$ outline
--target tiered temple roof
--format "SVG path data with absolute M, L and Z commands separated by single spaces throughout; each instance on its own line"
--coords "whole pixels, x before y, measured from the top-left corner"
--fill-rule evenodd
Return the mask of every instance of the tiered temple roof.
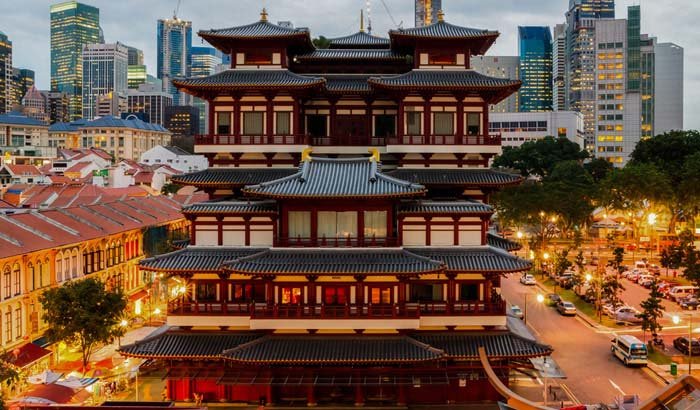
M 360 31 L 350 35 L 329 39 L 329 49 L 371 49 L 375 48 L 380 49 L 388 49 L 390 46 L 390 39 L 372 35 L 364 31 Z

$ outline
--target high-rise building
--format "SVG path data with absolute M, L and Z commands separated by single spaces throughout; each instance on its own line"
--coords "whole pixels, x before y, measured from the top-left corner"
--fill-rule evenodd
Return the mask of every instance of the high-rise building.
M 149 122 L 160 125 L 164 125 L 165 109 L 172 105 L 172 96 L 162 90 L 162 88 L 152 84 L 143 84 L 138 87 L 138 90 L 129 90 L 127 95 L 128 105 L 128 112 L 134 114 L 142 113 L 146 114 Z
M 415 0 L 415 27 L 423 27 L 437 22 L 439 10 L 442 10 L 442 0 Z
M 658 135 L 673 130 L 682 130 L 684 125 L 684 93 L 683 88 L 684 66 L 684 48 L 672 43 L 657 43 L 654 48 L 655 60 L 654 91 L 655 104 L 654 109 L 654 133 Z
M 0 31 L 0 113 L 9 112 L 11 111 L 12 99 L 12 81 L 13 77 L 12 58 L 12 43 L 4 33 Z
M 69 122 L 71 117 L 70 114 L 70 95 L 64 92 L 46 92 L 47 98 L 47 112 L 49 117 L 49 121 L 52 125 L 57 122 Z
M 471 56 L 470 63 L 471 68 L 480 73 L 491 77 L 515 80 L 520 80 L 520 58 L 517 56 L 486 56 L 481 55 L 477 56 Z M 519 98 L 519 93 L 513 93 L 509 97 L 490 107 L 490 112 L 507 113 L 518 112 L 520 107 Z
M 147 68 L 145 65 L 129 65 L 128 68 L 127 78 L 128 88 L 131 89 L 138 89 L 139 86 L 146 83 L 148 79 Z
M 12 105 L 22 105 L 22 100 L 31 87 L 35 84 L 35 73 L 33 70 L 21 68 L 13 68 L 12 88 Z
M 165 107 L 164 118 L 164 127 L 172 133 L 174 137 L 191 137 L 199 133 L 199 111 L 197 107 L 191 106 L 173 106 Z
M 128 55 L 128 65 L 132 66 L 133 65 L 144 65 L 144 55 L 143 51 L 134 47 L 128 46 L 127 45 Z
M 20 104 L 24 107 L 24 113 L 27 117 L 36 119 L 40 121 L 48 123 L 49 119 L 48 112 L 47 114 L 48 100 L 47 95 L 36 89 L 36 88 L 33 84 L 23 97 Z
M 518 27 L 519 39 L 520 77 L 522 84 L 520 91 L 520 112 L 539 112 L 552 110 L 552 37 L 549 26 L 533 26 L 523 27 Z
M 192 57 L 191 77 L 207 77 L 216 73 L 217 67 L 222 64 L 223 54 L 217 49 L 209 47 L 192 47 Z M 200 98 L 193 98 L 193 105 L 199 109 L 199 134 L 205 134 L 208 126 L 208 120 L 209 104 Z
M 90 120 L 97 116 L 97 103 L 98 97 L 113 94 L 117 95 L 113 98 L 126 97 L 127 87 L 128 52 L 125 45 L 118 43 L 112 44 L 91 44 L 84 47 L 82 60 L 83 70 L 82 92 L 83 100 L 83 118 Z
M 596 66 L 595 41 L 595 29 L 597 21 L 615 18 L 614 0 L 570 0 L 569 9 L 566 15 L 567 20 L 566 59 L 566 79 L 567 104 L 566 109 L 584 113 L 584 129 L 586 137 L 586 149 L 594 150 L 595 140 L 596 81 L 595 76 Z
M 566 33 L 566 24 L 557 24 L 554 28 L 552 44 L 552 107 L 554 111 L 562 111 L 566 110 Z
M 191 75 L 191 53 L 192 33 L 191 22 L 179 19 L 175 16 L 171 19 L 164 19 L 158 20 L 157 33 L 157 74 L 158 78 L 163 80 L 163 86 L 165 91 L 173 95 L 173 101 L 175 105 L 186 105 L 190 103 L 191 99 L 186 95 L 181 94 L 172 84 L 172 79 L 179 77 L 187 77 Z
M 107 94 L 97 96 L 96 105 L 96 117 L 104 117 L 109 116 L 120 117 L 122 113 L 126 113 L 128 110 L 126 95 L 114 92 L 111 92 Z
M 69 1 L 53 5 L 50 9 L 51 17 L 51 91 L 64 92 L 70 95 L 70 114 L 72 120 L 82 116 L 82 84 L 83 76 L 82 53 L 84 45 L 101 43 L 101 30 L 99 24 L 99 9 L 76 1 Z

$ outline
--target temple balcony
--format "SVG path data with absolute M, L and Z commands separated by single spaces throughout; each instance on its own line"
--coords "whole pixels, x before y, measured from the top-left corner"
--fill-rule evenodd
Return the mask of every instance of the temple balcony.
M 413 329 L 429 326 L 497 326 L 505 324 L 506 305 L 503 301 L 491 303 L 475 301 L 451 302 L 442 301 L 420 302 L 409 302 L 383 305 L 375 304 L 317 305 L 303 304 L 291 305 L 287 304 L 202 302 L 181 300 L 170 301 L 168 308 L 168 324 L 172 326 L 241 326 L 253 329 Z
M 275 239 L 275 247 L 318 247 L 327 248 L 358 247 L 394 247 L 399 246 L 399 241 L 397 237 L 365 238 L 361 238 L 345 236 L 346 237 L 334 237 L 330 238 L 324 237 L 318 238 L 304 238 L 300 237 L 278 238 Z

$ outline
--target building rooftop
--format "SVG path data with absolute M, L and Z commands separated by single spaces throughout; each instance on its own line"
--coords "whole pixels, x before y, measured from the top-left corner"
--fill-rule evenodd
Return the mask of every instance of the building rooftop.
M 10 112 L 8 113 L 0 114 L 0 124 L 7 125 L 18 125 L 29 126 L 48 127 L 48 124 L 33 118 L 28 117 L 19 112 Z
M 103 127 L 106 128 L 128 128 L 160 132 L 170 132 L 160 125 L 148 123 L 136 118 L 127 120 L 111 116 L 105 116 L 85 123 L 82 127 L 89 128 Z
M 364 31 L 360 31 L 350 35 L 329 39 L 329 49 L 336 49 L 365 48 L 390 48 L 390 39 L 372 35 Z
M 176 184 L 203 187 L 228 188 L 259 184 L 265 182 L 275 180 L 295 174 L 298 170 L 295 168 L 208 168 L 210 169 L 172 177 L 171 181 Z

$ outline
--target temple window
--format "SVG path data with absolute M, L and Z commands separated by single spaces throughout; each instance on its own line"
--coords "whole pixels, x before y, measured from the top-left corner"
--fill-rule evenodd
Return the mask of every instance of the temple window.
M 217 112 L 217 134 L 222 135 L 226 135 L 230 134 L 230 128 L 231 121 L 229 112 Z
M 348 303 L 348 288 L 344 286 L 325 286 L 323 290 L 323 300 L 324 304 L 329 305 L 344 305 Z
M 434 135 L 454 135 L 454 114 L 449 112 L 435 112 L 434 115 Z
M 231 295 L 234 302 L 251 302 L 249 301 L 264 302 L 265 300 L 265 286 L 263 283 L 249 284 L 243 284 L 238 283 L 231 285 L 233 286 Z
M 394 115 L 376 115 L 375 118 L 375 125 L 374 136 L 379 137 L 388 137 L 396 135 L 396 119 Z
M 198 301 L 213 301 L 217 299 L 217 291 L 216 293 L 217 288 L 215 283 L 198 283 L 196 289 L 196 295 Z
M 244 112 L 243 115 L 243 126 L 242 135 L 260 135 L 264 134 L 264 113 L 260 112 Z
M 479 284 L 459 284 L 459 300 L 464 301 L 472 301 L 479 300 Z
M 288 214 L 288 233 L 290 238 L 310 238 L 311 220 L 311 212 L 305 211 L 290 211 Z
M 353 211 L 349 212 L 321 211 L 323 212 L 318 212 L 318 238 L 344 238 L 349 237 L 353 238 L 357 237 L 357 212 Z
M 327 122 L 328 118 L 324 115 L 308 115 L 307 118 L 307 130 L 309 135 L 313 137 L 327 137 Z
M 389 286 L 384 286 L 380 287 L 372 287 L 370 293 L 370 304 L 392 304 L 392 296 L 391 298 L 392 288 Z
M 364 211 L 364 238 L 385 238 L 387 235 L 387 211 Z
M 272 63 L 272 55 L 269 53 L 254 53 L 247 52 L 245 55 L 245 63 L 249 65 L 268 65 Z
M 467 113 L 467 135 L 481 135 L 481 113 Z
M 429 65 L 456 65 L 456 54 L 450 53 L 433 53 L 429 55 Z
M 287 135 L 291 134 L 291 112 L 275 112 L 275 135 Z
M 406 112 L 406 127 L 407 135 L 415 136 L 416 135 L 423 135 L 422 126 L 422 112 Z
M 281 304 L 300 304 L 302 300 L 302 292 L 300 287 L 281 287 Z
M 443 301 L 443 284 L 420 284 L 416 283 L 411 285 L 411 301 L 415 302 L 438 301 Z

